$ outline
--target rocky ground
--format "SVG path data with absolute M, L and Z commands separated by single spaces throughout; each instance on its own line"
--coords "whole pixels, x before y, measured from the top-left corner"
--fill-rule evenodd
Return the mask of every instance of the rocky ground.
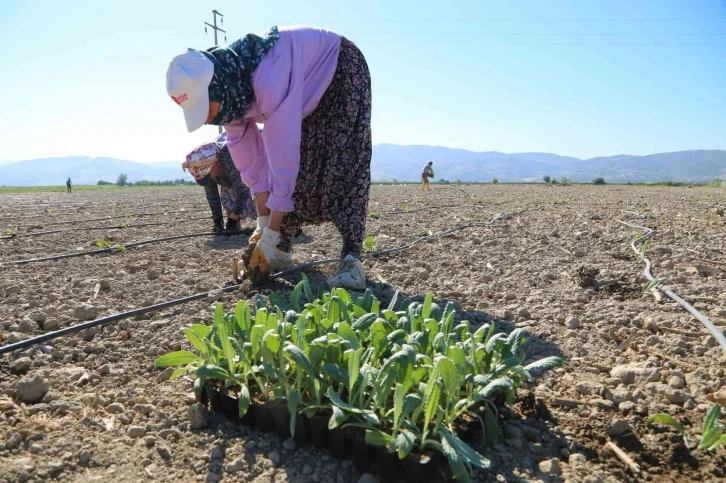
M 704 414 L 714 401 L 726 404 L 726 375 L 722 351 L 697 320 L 669 300 L 642 293 L 643 267 L 628 245 L 639 232 L 617 223 L 623 209 L 647 216 L 636 222 L 657 229 L 648 251 L 657 276 L 668 276 L 666 284 L 722 328 L 726 327 L 726 190 L 703 188 L 663 188 L 612 186 L 489 185 L 485 186 L 435 186 L 428 194 L 410 186 L 374 186 L 368 227 L 380 249 L 401 245 L 428 233 L 474 222 L 488 222 L 498 214 L 525 209 L 521 214 L 422 244 L 406 252 L 365 262 L 370 286 L 384 300 L 396 290 L 414 298 L 432 290 L 439 301 L 452 300 L 459 304 L 462 317 L 478 323 L 495 319 L 499 331 L 525 328 L 530 338 L 526 346 L 529 360 L 557 354 L 567 359 L 566 368 L 546 373 L 529 387 L 521 389 L 516 405 L 503 413 L 501 443 L 477 448 L 493 461 L 491 471 L 477 473 L 478 481 L 571 481 L 594 482 L 651 481 L 724 481 L 726 448 L 709 454 L 695 448 Z M 255 291 L 240 291 L 178 306 L 53 340 L 45 350 L 33 348 L 0 357 L 0 481 L 133 481 L 374 482 L 384 475 L 357 473 L 351 464 L 319 451 L 229 423 L 194 406 L 188 380 L 167 381 L 169 373 L 152 367 L 157 355 L 187 346 L 179 328 L 194 322 L 209 322 L 212 305 L 219 299 L 230 309 L 237 300 L 252 297 Z M 218 288 L 231 279 L 231 257 L 238 255 L 247 237 L 214 238 L 207 236 L 145 245 L 122 252 L 0 267 L 0 345 L 99 317 Z M 90 249 L 100 240 L 121 244 L 166 236 L 209 231 L 211 226 L 203 193 L 197 187 L 66 194 L 0 195 L 0 227 L 24 233 L 64 230 L 56 233 L 0 240 L 0 263 Z M 337 256 L 341 244 L 332 226 L 309 226 L 294 249 L 298 263 Z M 664 411 L 681 420 L 690 436 L 688 445 L 671 428 L 646 425 L 647 416 Z M 613 453 L 606 443 L 613 442 L 640 467 L 639 474 Z M 295 276 L 259 290 L 287 290 L 298 280 Z M 324 280 L 333 266 L 309 274 L 314 283 Z

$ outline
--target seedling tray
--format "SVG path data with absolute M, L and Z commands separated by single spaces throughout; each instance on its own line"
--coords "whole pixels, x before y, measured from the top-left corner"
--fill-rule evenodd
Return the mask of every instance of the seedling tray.
M 384 448 L 370 445 L 366 443 L 362 432 L 334 429 L 328 429 L 328 418 L 320 417 L 309 418 L 302 414 L 297 414 L 294 441 L 299 444 L 311 445 L 319 449 L 327 451 L 336 458 L 350 460 L 359 472 L 376 471 L 387 481 L 404 479 L 411 482 L 430 481 L 440 474 L 441 464 L 444 460 L 440 454 L 435 452 L 429 455 L 412 454 L 402 460 L 395 454 Z M 252 402 L 245 416 L 240 419 L 238 409 L 238 399 L 231 396 L 208 384 L 204 392 L 213 412 L 225 415 L 229 420 L 264 432 L 275 433 L 284 438 L 289 438 L 290 414 L 286 406 L 280 405 L 262 405 Z

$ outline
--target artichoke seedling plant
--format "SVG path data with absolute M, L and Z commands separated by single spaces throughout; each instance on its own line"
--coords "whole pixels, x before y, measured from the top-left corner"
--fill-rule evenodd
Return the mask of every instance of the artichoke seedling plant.
M 524 367 L 524 333 L 518 329 L 509 334 L 496 333 L 493 323 L 473 330 L 467 321 L 457 321 L 454 305 L 450 302 L 443 309 L 434 303 L 432 294 L 428 294 L 422 303 L 403 300 L 396 294 L 388 306 L 383 307 L 370 290 L 355 297 L 342 288 L 315 294 L 305 277 L 288 296 L 274 294 L 269 297 L 270 307 L 259 296 L 252 302 L 239 302 L 232 313 L 225 314 L 221 303 L 216 306 L 212 325 L 195 324 L 182 330 L 195 351 L 176 351 L 160 357 L 155 362 L 158 367 L 176 366 L 172 379 L 189 372 L 194 375 L 195 392 L 199 398 L 206 383 L 237 396 L 240 416 L 245 414 L 252 403 L 284 402 L 290 414 L 290 433 L 294 435 L 297 417 L 302 413 L 308 416 L 329 415 L 328 428 L 332 430 L 360 431 L 368 444 L 384 447 L 401 459 L 437 451 L 445 456 L 455 478 L 469 481 L 473 468 L 486 468 L 491 463 L 461 438 L 462 428 L 474 421 L 489 441 L 496 442 L 498 435 L 498 410 L 494 399 L 499 393 L 511 404 L 518 386 L 532 379 L 530 371 L 563 366 L 562 359 L 550 357 Z

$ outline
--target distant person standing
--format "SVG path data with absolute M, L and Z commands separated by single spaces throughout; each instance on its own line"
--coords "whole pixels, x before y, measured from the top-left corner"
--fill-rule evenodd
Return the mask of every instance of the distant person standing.
M 431 161 L 426 165 L 424 167 L 422 173 L 422 191 L 429 191 L 430 187 L 429 178 L 434 178 L 434 172 L 432 167 L 433 165 L 433 161 Z
M 72 191 L 72 185 L 71 178 L 69 177 L 66 182 L 67 189 L 67 193 L 71 193 Z

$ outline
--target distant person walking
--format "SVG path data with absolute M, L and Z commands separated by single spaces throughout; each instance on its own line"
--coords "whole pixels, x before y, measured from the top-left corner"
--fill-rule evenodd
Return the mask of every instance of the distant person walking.
M 67 193 L 71 193 L 72 191 L 72 185 L 71 178 L 69 177 L 66 182 L 67 189 Z
M 424 167 L 422 173 L 422 191 L 429 191 L 430 187 L 429 178 L 434 178 L 434 172 L 432 167 L 434 163 L 431 161 L 426 165 Z
M 243 183 L 239 173 L 230 156 L 229 150 L 226 145 L 227 132 L 220 134 L 214 141 L 199 146 L 190 153 L 182 165 L 183 170 L 188 170 L 196 180 L 197 184 L 204 187 L 207 200 L 212 214 L 215 232 L 236 231 L 241 228 L 241 222 L 247 218 L 255 220 L 257 216 L 255 204 L 250 195 L 249 189 Z M 223 208 L 227 216 L 226 226 L 224 225 Z

